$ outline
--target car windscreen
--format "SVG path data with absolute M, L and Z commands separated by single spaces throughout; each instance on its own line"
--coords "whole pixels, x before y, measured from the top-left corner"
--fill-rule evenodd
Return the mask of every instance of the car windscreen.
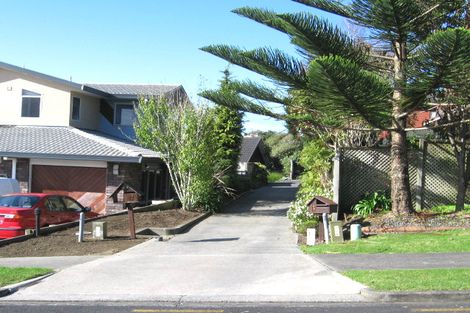
M 36 204 L 40 199 L 39 197 L 35 196 L 11 195 L 13 196 L 0 196 L 0 206 L 7 207 L 26 208 L 30 208 Z

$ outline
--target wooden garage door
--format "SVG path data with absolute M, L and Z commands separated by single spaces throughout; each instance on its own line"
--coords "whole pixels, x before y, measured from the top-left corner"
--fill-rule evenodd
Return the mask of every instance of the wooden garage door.
M 90 207 L 97 213 L 104 211 L 105 207 L 106 175 L 106 168 L 75 167 L 53 166 L 33 165 L 32 172 L 32 181 L 31 192 L 52 192 L 70 196 L 79 201 L 82 205 Z

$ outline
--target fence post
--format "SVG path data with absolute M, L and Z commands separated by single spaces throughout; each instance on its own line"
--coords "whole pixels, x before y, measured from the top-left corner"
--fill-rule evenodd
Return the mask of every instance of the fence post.
M 335 151 L 335 155 L 333 158 L 333 201 L 337 203 L 338 205 L 338 212 L 339 214 L 340 202 L 340 175 L 341 149 L 336 147 Z
M 424 196 L 425 174 L 425 168 L 427 153 L 427 141 L 423 139 L 419 139 L 419 151 L 418 158 L 417 171 L 416 194 L 416 210 L 422 210 L 424 205 Z

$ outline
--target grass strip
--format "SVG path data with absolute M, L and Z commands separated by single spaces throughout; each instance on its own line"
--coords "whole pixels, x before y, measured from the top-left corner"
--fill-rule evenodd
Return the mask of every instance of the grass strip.
M 470 252 L 470 229 L 462 230 L 440 231 L 424 233 L 382 234 L 365 238 L 355 241 L 347 241 L 343 243 L 325 244 L 313 246 L 302 246 L 302 250 L 308 254 L 316 254 L 339 253 L 343 254 L 374 253 L 433 253 L 456 252 Z
M 463 268 L 461 269 L 429 269 L 407 270 L 354 270 L 343 272 L 344 275 L 373 289 L 379 291 L 459 291 L 470 290 L 470 268 Z
M 51 269 L 43 268 L 29 268 L 19 267 L 15 268 L 9 267 L 0 267 L 0 287 L 16 283 L 37 277 L 50 273 L 54 270 Z

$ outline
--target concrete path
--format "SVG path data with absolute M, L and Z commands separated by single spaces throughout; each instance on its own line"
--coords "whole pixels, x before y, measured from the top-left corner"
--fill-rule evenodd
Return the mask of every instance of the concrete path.
M 313 255 L 312 258 L 323 263 L 328 265 L 329 267 L 338 271 L 361 269 L 369 270 L 382 269 L 417 269 L 440 268 L 470 268 L 470 253 L 429 253 L 421 254 L 410 253 L 406 254 L 356 254 L 352 255 L 348 254 L 334 254 Z
M 290 202 L 294 197 L 296 186 L 290 183 L 281 183 L 265 187 L 250 193 L 233 203 L 224 213 L 213 216 L 196 226 L 189 232 L 166 242 L 151 240 L 115 255 L 65 269 L 38 284 L 19 291 L 3 300 L 76 301 L 86 300 L 135 301 L 340 301 L 357 301 L 362 299 L 359 293 L 363 286 L 328 269 L 320 263 L 301 253 L 295 245 L 296 237 L 290 230 L 290 224 L 285 214 Z
M 61 270 L 74 265 L 86 263 L 103 257 L 101 256 L 59 256 L 57 257 L 26 257 L 4 258 L 0 258 L 0 266 L 11 267 L 35 267 L 50 268 L 56 270 Z

